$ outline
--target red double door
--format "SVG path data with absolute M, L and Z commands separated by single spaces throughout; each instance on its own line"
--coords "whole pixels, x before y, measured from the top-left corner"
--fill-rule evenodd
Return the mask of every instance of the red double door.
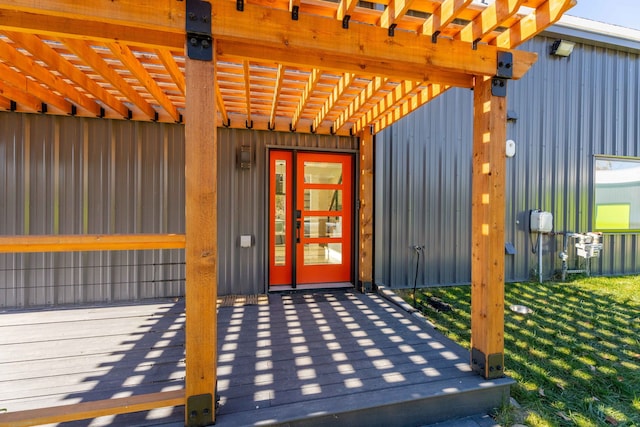
M 270 287 L 318 284 L 349 283 L 352 278 L 352 156 L 347 154 L 316 153 L 271 150 L 270 155 L 270 219 L 269 223 L 270 237 L 269 245 L 270 257 L 269 279 Z

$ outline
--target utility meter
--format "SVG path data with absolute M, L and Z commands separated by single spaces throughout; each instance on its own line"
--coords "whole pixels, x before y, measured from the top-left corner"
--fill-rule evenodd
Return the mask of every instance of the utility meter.
M 553 218 L 552 213 L 538 210 L 532 210 L 530 214 L 530 231 L 533 232 L 544 233 L 548 233 L 552 231 L 553 227 Z

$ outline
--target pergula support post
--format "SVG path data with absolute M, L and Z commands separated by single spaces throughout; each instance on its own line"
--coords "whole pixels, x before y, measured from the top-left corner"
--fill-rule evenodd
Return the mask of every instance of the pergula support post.
M 359 133 L 360 152 L 359 169 L 359 208 L 358 212 L 359 224 L 359 233 L 358 237 L 359 243 L 358 249 L 359 259 L 359 287 L 363 292 L 372 290 L 373 276 L 373 169 L 373 135 L 366 129 Z
M 471 278 L 472 282 L 471 299 L 471 366 L 473 370 L 487 379 L 502 377 L 504 373 L 504 256 L 505 184 L 506 152 L 505 148 L 506 134 L 506 97 L 492 94 L 496 79 L 488 76 L 477 76 L 474 90 L 474 119 L 472 175 L 472 262 Z
M 185 126 L 185 193 L 186 241 L 185 245 L 186 265 L 186 327 L 185 426 L 202 426 L 214 424 L 215 419 L 216 372 L 217 358 L 217 317 L 216 313 L 217 293 L 217 136 L 216 122 L 217 108 L 215 93 L 216 78 L 215 67 L 215 39 L 205 46 L 199 41 L 207 39 L 197 36 L 196 55 L 187 54 L 185 69 L 186 91 Z M 210 4 L 199 0 L 187 0 L 187 11 L 195 10 L 196 17 L 187 13 L 187 34 L 191 22 L 203 22 L 203 17 L 210 22 Z M 194 37 L 188 34 L 186 51 L 188 51 Z M 211 57 L 202 54 L 207 48 L 211 48 Z

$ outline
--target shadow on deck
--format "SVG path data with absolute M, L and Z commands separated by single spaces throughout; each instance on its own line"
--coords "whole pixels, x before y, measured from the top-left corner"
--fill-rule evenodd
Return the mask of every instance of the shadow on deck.
M 510 379 L 486 381 L 469 370 L 469 350 L 462 349 L 430 327 L 376 294 L 361 294 L 335 290 L 269 295 L 269 305 L 245 305 L 219 308 L 218 338 L 219 342 L 218 385 L 220 403 L 216 426 L 268 425 L 279 424 L 294 425 L 411 426 L 428 424 L 488 411 L 500 405 L 509 393 Z M 84 309 L 4 313 L 0 325 L 0 407 L 10 411 L 170 390 L 184 386 L 184 304 L 179 302 Z M 184 407 L 94 419 L 90 425 L 183 425 Z M 65 426 L 87 425 L 86 421 Z

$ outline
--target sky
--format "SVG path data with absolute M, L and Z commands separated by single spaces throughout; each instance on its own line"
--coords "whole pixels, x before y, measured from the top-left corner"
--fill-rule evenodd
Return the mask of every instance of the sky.
M 593 20 L 640 30 L 640 0 L 577 0 L 578 4 L 564 14 L 590 19 Z

